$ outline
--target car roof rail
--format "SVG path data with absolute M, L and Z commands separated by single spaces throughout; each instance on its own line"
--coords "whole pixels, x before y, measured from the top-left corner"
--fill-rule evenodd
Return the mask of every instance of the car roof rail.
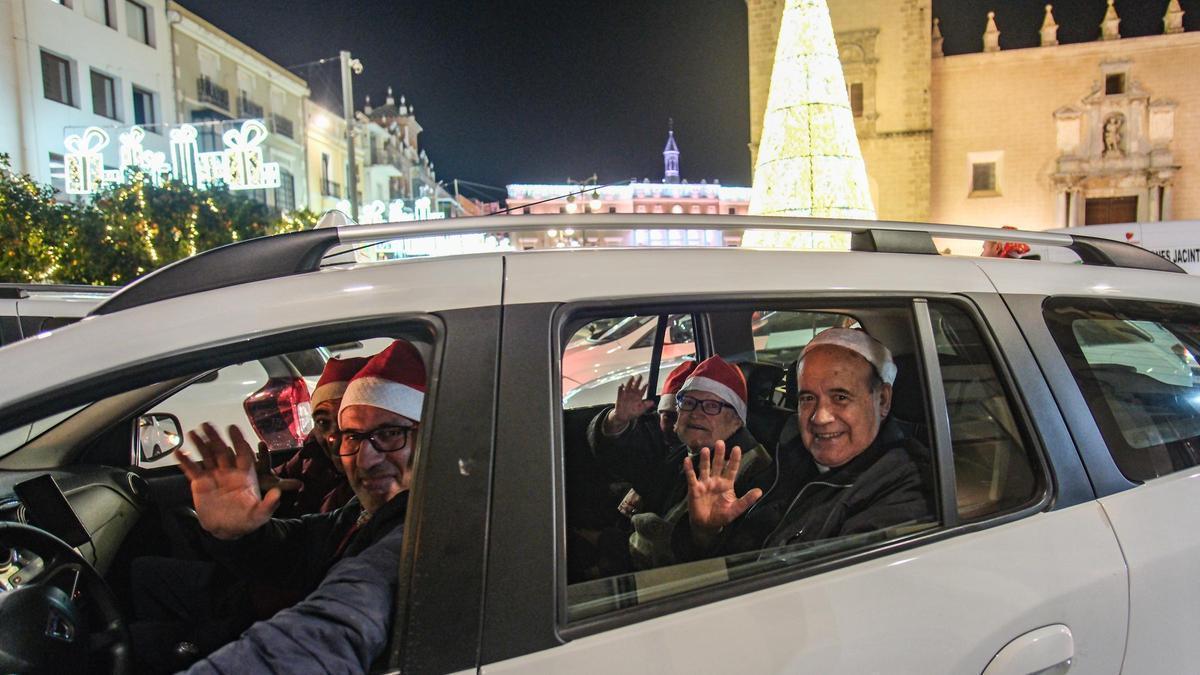
M 1086 264 L 1185 273 L 1182 268 L 1151 252 L 1124 242 L 1069 234 L 967 226 L 884 221 L 766 216 L 631 214 L 576 214 L 572 215 L 501 215 L 322 228 L 247 240 L 223 246 L 172 263 L 124 287 L 91 313 L 106 314 L 186 294 L 318 270 L 328 250 L 340 244 L 370 244 L 411 237 L 482 233 L 508 233 L 542 231 L 551 228 L 585 230 L 635 230 L 664 229 L 822 231 L 851 233 L 851 251 L 939 255 L 933 238 L 1008 241 L 1069 248 Z
M 0 283 L 0 299 L 20 299 L 29 297 L 34 293 L 88 293 L 95 294 L 114 293 L 118 287 L 108 286 L 99 286 L 80 284 L 53 284 L 31 283 Z

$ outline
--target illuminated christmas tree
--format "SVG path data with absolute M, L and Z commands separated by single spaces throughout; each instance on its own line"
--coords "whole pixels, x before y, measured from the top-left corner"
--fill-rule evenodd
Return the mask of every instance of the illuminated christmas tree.
M 753 181 L 750 214 L 872 219 L 876 218 L 828 8 L 824 0 L 787 0 L 783 14 Z M 787 233 L 747 230 L 742 245 L 797 248 L 848 248 L 849 235 L 818 233 Z

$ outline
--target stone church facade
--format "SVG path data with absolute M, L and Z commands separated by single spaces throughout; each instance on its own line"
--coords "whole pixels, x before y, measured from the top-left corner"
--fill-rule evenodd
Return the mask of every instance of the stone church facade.
M 1049 11 L 1042 27 L 1042 47 L 1000 50 L 995 18 L 990 17 L 983 39 L 984 52 L 943 57 L 939 30 L 932 16 L 931 0 L 828 0 L 877 211 L 880 219 L 923 221 L 1044 229 L 1108 222 L 1200 219 L 1200 175 L 1186 170 L 1200 162 L 1200 79 L 1190 64 L 1200 63 L 1200 33 L 1182 32 L 1182 12 L 1164 16 L 1164 34 L 1120 39 L 1119 19 L 1111 9 L 1098 41 L 1061 45 L 1056 42 L 1057 24 Z M 747 0 L 749 31 L 751 154 L 753 160 L 761 129 L 783 0 Z

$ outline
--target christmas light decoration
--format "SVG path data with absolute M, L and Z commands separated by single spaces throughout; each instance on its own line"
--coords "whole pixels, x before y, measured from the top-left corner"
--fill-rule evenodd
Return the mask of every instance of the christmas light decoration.
M 198 152 L 196 127 L 186 124 L 170 131 L 170 162 L 165 153 L 145 149 L 142 144 L 146 131 L 136 125 L 118 136 L 119 169 L 104 170 L 103 151 L 111 142 L 109 134 L 99 127 L 89 127 L 81 134 L 68 136 L 64 141 L 65 191 L 69 194 L 91 194 L 97 192 L 107 183 L 124 183 L 129 167 L 148 176 L 154 186 L 169 178 L 201 189 L 222 180 L 232 190 L 272 189 L 281 186 L 278 163 L 263 161 L 262 144 L 269 134 L 266 127 L 260 120 L 246 120 L 240 127 L 226 131 L 223 136 L 224 150 L 205 153 Z
M 824 0 L 787 0 L 783 13 L 752 188 L 749 212 L 758 215 L 769 215 L 875 219 L 875 213 L 828 9 Z M 826 248 L 848 248 L 848 235 L 840 233 L 747 230 L 741 245 L 751 247 Z

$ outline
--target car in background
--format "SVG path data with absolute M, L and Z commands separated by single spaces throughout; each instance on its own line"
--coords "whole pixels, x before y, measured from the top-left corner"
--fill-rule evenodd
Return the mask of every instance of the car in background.
M 21 284 L 0 283 L 0 347 L 77 321 L 119 289 L 113 287 L 77 285 Z
M 234 425 L 252 432 L 273 451 L 293 448 L 295 439 L 302 441 L 312 427 L 311 408 L 307 402 L 330 354 L 322 346 L 231 365 L 199 374 L 187 385 L 161 401 L 138 421 L 139 429 L 182 438 L 185 432 L 208 422 L 221 430 Z M 58 329 L 80 321 L 120 290 L 114 287 L 70 285 L 0 284 L 0 337 L 5 345 L 39 335 L 47 336 Z M 66 417 L 57 416 L 0 434 L 0 456 L 36 437 Z M 175 465 L 177 461 L 169 451 L 155 451 L 151 443 L 133 454 L 133 464 L 150 468 Z M 371 348 L 358 344 L 344 346 L 347 355 L 364 353 Z

